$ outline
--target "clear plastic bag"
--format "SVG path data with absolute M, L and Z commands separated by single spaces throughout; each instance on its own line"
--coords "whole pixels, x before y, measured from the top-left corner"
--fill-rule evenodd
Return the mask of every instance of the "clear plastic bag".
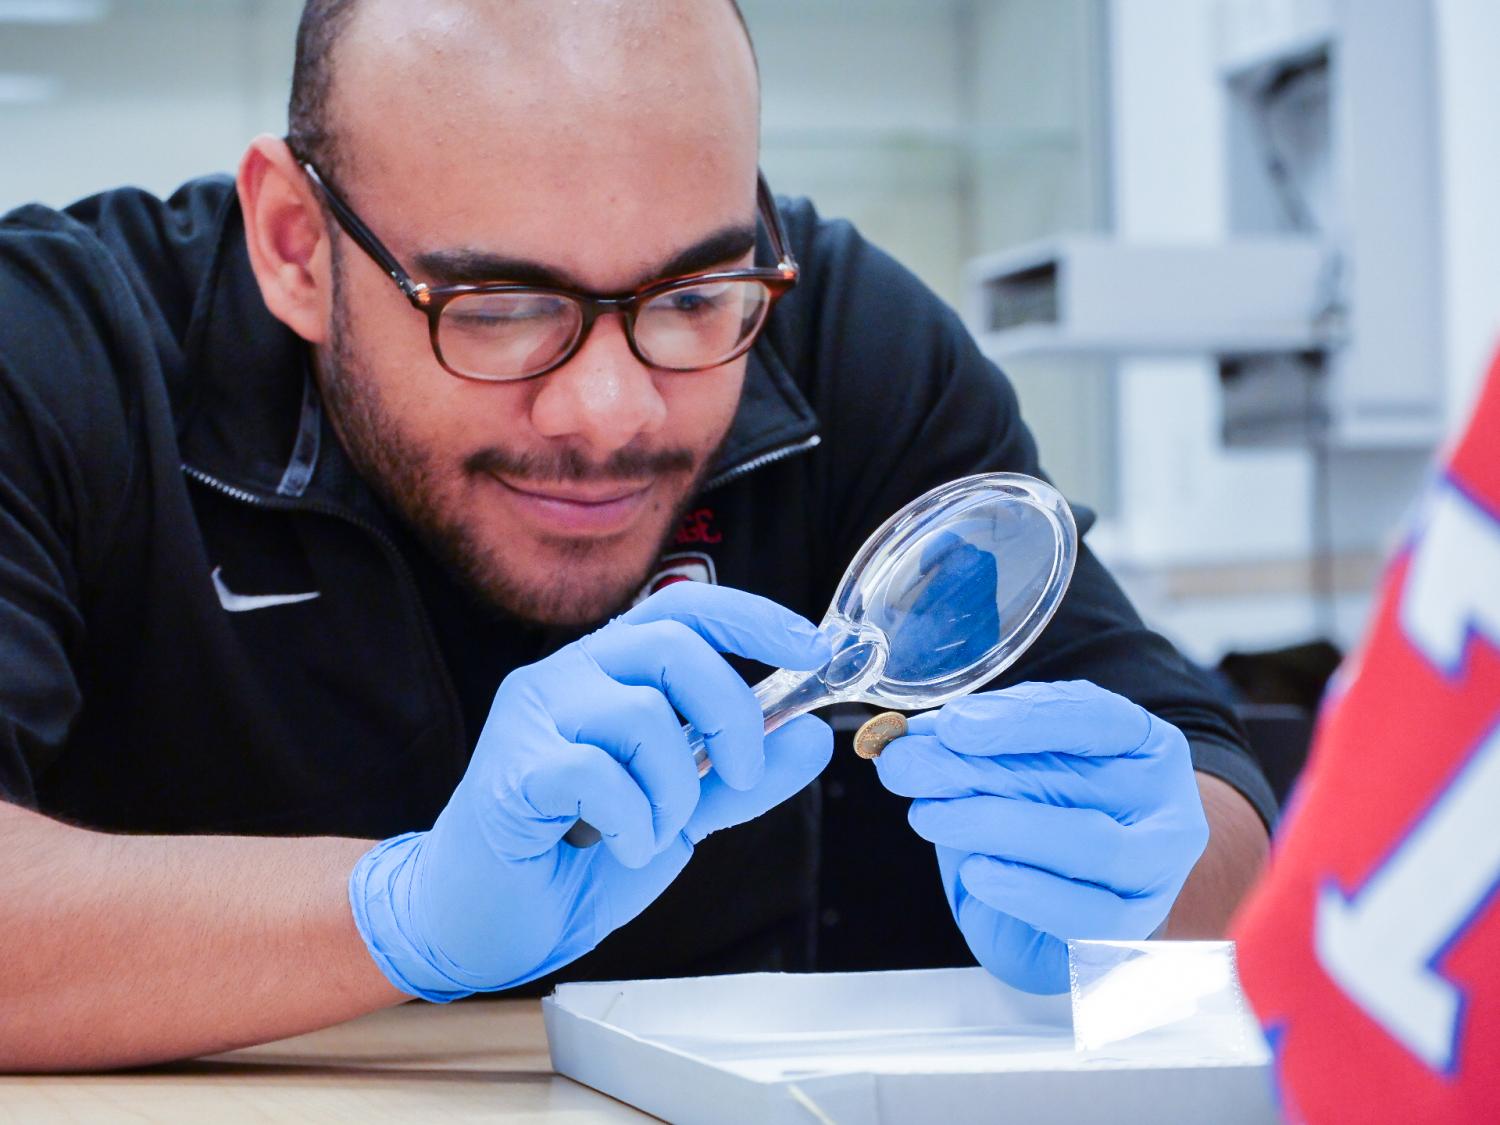
M 1232 941 L 1154 941 L 1132 942 L 1070 941 L 1068 945 L 1075 1048 L 1095 1060 L 1148 1062 L 1153 1058 L 1169 1058 L 1201 1065 L 1236 1064 L 1265 1051 L 1264 1039 L 1240 989 Z

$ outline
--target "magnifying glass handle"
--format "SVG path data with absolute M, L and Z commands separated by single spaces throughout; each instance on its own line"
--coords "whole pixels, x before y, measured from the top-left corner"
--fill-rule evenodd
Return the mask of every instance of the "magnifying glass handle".
M 753 692 L 762 709 L 765 733 L 769 734 L 792 719 L 817 707 L 836 700 L 830 694 L 821 674 L 778 670 L 755 687 Z M 682 724 L 692 750 L 700 779 L 707 775 L 713 767 L 703 736 L 690 724 Z M 588 848 L 601 841 L 599 830 L 581 818 L 564 834 L 563 841 L 577 848 Z

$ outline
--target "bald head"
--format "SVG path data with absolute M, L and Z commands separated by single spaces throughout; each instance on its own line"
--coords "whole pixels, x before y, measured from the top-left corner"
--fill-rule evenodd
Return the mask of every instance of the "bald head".
M 700 0 L 514 0 L 448 0 L 414 5 L 397 0 L 306 0 L 299 28 L 289 113 L 289 138 L 295 151 L 333 176 L 361 145 L 350 133 L 360 127 L 359 106 L 368 104 L 374 88 L 396 89 L 404 99 L 420 99 L 431 122 L 460 114 L 479 86 L 503 86 L 514 103 L 570 100 L 582 111 L 590 100 L 601 103 L 644 102 L 643 93 L 673 90 L 686 100 L 704 96 L 703 79 L 745 83 L 747 60 L 754 86 L 755 55 L 738 0 L 706 5 Z

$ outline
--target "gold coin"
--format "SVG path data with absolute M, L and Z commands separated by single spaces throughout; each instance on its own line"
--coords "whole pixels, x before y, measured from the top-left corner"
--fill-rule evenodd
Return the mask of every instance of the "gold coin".
M 885 712 L 872 717 L 859 728 L 854 739 L 854 749 L 860 757 L 873 760 L 878 757 L 889 743 L 907 733 L 907 721 L 904 715 L 894 712 Z

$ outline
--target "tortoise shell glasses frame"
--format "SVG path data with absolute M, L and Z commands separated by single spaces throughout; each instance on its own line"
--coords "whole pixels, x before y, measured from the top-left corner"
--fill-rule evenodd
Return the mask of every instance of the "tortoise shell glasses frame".
M 758 215 L 767 230 L 777 265 L 695 273 L 650 283 L 630 293 L 599 294 L 562 286 L 517 284 L 503 281 L 435 286 L 415 280 L 312 163 L 293 154 L 344 232 L 391 278 L 411 305 L 427 317 L 431 347 L 440 365 L 455 377 L 500 383 L 538 377 L 567 363 L 581 349 L 598 317 L 610 312 L 622 315 L 630 351 L 645 365 L 666 371 L 702 371 L 721 366 L 744 354 L 755 343 L 775 303 L 798 282 L 799 268 L 790 250 L 786 231 L 763 173 L 758 179 Z M 506 306 L 504 316 L 484 315 L 470 318 L 487 325 L 499 322 L 514 337 L 519 325 L 529 330 L 550 325 L 537 315 L 539 308 L 550 319 L 551 337 L 526 341 L 529 362 L 508 363 L 508 371 L 480 370 L 477 364 L 463 362 L 451 345 L 445 354 L 443 326 L 454 322 L 444 314 L 454 307 L 476 309 L 481 297 Z M 680 328 L 676 333 L 678 355 L 653 354 L 651 345 L 643 346 L 637 331 L 643 312 L 660 320 L 669 307 L 680 319 L 731 292 L 745 304 L 738 314 L 727 312 L 735 337 L 711 348 L 704 342 L 683 345 Z M 688 355 L 696 346 L 703 355 Z

